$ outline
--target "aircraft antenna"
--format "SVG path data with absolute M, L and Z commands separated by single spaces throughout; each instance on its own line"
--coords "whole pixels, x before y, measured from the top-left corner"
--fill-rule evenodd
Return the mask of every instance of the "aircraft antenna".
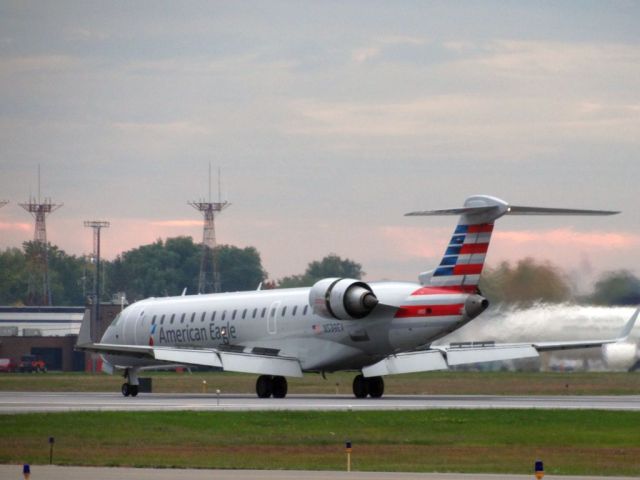
M 215 249 L 216 248 L 215 225 L 215 215 L 230 205 L 229 201 L 221 201 L 220 187 L 219 183 L 218 202 L 211 202 L 211 168 L 209 163 L 209 202 L 202 200 L 187 202 L 195 209 L 203 213 L 204 220 L 203 227 L 202 253 L 198 286 L 198 293 L 200 294 L 213 292 L 217 293 L 221 291 L 221 284 Z
M 28 286 L 27 303 L 30 305 L 41 305 L 46 306 L 52 304 L 52 299 L 48 271 L 48 246 L 46 230 L 46 217 L 53 212 L 63 206 L 63 204 L 54 204 L 51 199 L 45 197 L 42 201 L 40 195 L 41 191 L 40 186 L 40 167 L 38 164 L 38 197 L 37 199 L 30 195 L 28 201 L 19 204 L 23 209 L 32 214 L 35 219 L 35 226 L 34 241 L 31 249 L 26 253 L 30 258 L 30 268 Z

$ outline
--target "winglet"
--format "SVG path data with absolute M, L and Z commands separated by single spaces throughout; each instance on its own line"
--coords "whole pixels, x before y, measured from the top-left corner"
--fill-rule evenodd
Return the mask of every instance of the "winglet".
M 618 339 L 618 341 L 621 341 L 626 340 L 634 326 L 639 314 L 640 314 L 640 307 L 636 309 L 634 313 L 625 325 L 621 333 L 621 335 Z
M 77 341 L 76 346 L 79 347 L 92 344 L 91 331 L 91 324 L 90 311 L 87 307 L 85 310 L 79 333 Z

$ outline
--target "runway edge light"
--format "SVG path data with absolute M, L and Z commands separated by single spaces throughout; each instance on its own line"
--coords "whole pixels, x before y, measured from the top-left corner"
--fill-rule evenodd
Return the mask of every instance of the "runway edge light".
M 50 436 L 48 440 L 48 442 L 50 446 L 50 456 L 49 461 L 50 459 L 49 465 L 53 464 L 53 446 L 55 442 L 55 438 L 52 436 Z
M 347 455 L 347 471 L 350 472 L 351 470 L 351 462 L 352 442 L 348 439 L 345 443 L 345 448 Z
M 537 460 L 536 459 L 534 468 L 535 472 L 535 476 L 537 480 L 541 480 L 544 476 L 544 468 L 543 463 L 541 460 Z

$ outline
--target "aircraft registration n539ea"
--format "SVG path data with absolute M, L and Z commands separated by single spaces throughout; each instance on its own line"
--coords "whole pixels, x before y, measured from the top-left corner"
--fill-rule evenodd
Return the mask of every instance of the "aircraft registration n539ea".
M 457 365 L 502 360 L 537 357 L 540 351 L 593 347 L 624 340 L 632 329 L 640 309 L 631 317 L 618 338 L 599 340 L 501 344 L 490 342 L 475 342 L 434 346 L 433 342 L 458 329 L 481 314 L 489 306 L 478 287 L 495 221 L 505 215 L 611 215 L 619 212 L 513 206 L 496 197 L 477 195 L 466 199 L 463 208 L 413 212 L 409 216 L 458 215 L 459 219 L 439 265 L 433 270 L 419 275 L 419 283 L 399 282 L 366 283 L 357 279 L 339 278 L 322 279 L 310 287 L 144 299 L 129 306 L 114 319 L 98 344 L 91 340 L 89 317 L 84 319 L 79 336 L 77 349 L 101 353 L 108 370 L 123 369 L 126 380 L 121 389 L 124 396 L 137 396 L 139 370 L 170 364 L 218 367 L 222 370 L 257 374 L 256 393 L 260 398 L 284 398 L 287 393 L 287 377 L 300 377 L 306 372 L 354 371 L 353 392 L 356 397 L 381 397 L 384 392 L 384 375 L 447 369 Z

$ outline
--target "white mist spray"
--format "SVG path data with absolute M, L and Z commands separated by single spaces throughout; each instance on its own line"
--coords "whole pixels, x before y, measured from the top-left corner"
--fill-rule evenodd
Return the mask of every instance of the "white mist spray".
M 500 306 L 488 310 L 461 329 L 442 339 L 438 343 L 491 340 L 498 342 L 514 342 L 609 339 L 618 336 L 635 309 L 630 307 L 601 307 L 564 304 L 537 304 L 529 308 L 524 309 L 513 307 Z M 638 356 L 638 345 L 640 338 L 640 327 L 636 325 L 625 343 L 606 346 L 602 349 L 602 357 L 609 369 L 627 369 L 634 364 Z M 600 349 L 575 350 L 570 354 L 561 353 L 574 358 L 592 356 L 595 350 L 600 354 Z

